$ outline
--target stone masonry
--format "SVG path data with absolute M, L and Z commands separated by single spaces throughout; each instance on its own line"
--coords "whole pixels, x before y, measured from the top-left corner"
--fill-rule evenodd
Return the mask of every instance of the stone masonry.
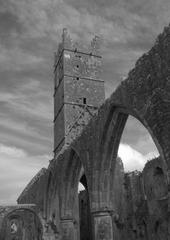
M 158 37 L 153 47 L 137 61 L 135 67 L 130 71 L 128 76 L 104 103 L 103 82 L 97 74 L 100 62 L 98 41 L 96 37 L 88 50 L 80 49 L 78 44 L 74 45 L 65 29 L 63 34 L 64 47 L 60 45 L 58 54 L 56 55 L 55 66 L 60 57 L 65 64 L 60 63 L 60 70 L 55 70 L 55 89 L 61 87 L 60 93 L 54 93 L 55 109 L 55 118 L 61 120 L 54 120 L 54 159 L 50 163 L 47 169 L 42 169 L 28 185 L 18 199 L 18 204 L 25 210 L 25 217 L 17 211 L 14 218 L 12 209 L 6 212 L 6 208 L 1 208 L 0 217 L 0 234 L 2 240 L 39 239 L 50 240 L 54 239 L 71 240 L 84 240 L 83 229 L 91 229 L 85 240 L 140 240 L 166 240 L 170 239 L 170 92 L 170 25 Z M 148 162 L 142 172 L 133 172 L 125 174 L 121 160 L 116 157 L 121 137 L 128 115 L 132 115 L 142 123 L 149 132 L 158 149 L 160 156 Z M 27 221 L 35 233 L 33 238 L 22 235 L 29 230 L 22 226 L 27 226 Z M 84 196 L 78 193 L 78 187 L 79 181 L 83 183 L 85 190 Z M 34 204 L 37 208 L 29 215 L 26 205 Z M 7 228 L 10 232 L 16 236 L 9 235 Z M 86 214 L 79 214 L 84 210 Z M 16 235 L 18 229 L 20 235 Z M 56 77 L 61 74 L 62 77 Z M 90 89 L 87 88 L 90 83 Z M 65 65 L 67 74 L 64 69 Z M 80 223 L 84 222 L 84 226 Z

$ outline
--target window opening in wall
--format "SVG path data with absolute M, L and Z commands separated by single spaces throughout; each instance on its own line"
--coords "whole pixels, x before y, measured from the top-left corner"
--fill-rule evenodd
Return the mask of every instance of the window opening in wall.
M 11 233 L 13 234 L 17 232 L 18 228 L 15 222 L 12 222 L 10 228 Z
M 154 176 L 159 175 L 163 175 L 163 171 L 162 168 L 158 167 L 156 167 L 154 171 Z
M 77 65 L 77 68 L 79 68 L 79 65 Z
M 83 98 L 83 104 L 86 104 L 87 103 L 86 98 Z
M 77 77 L 76 80 L 79 80 L 79 77 Z

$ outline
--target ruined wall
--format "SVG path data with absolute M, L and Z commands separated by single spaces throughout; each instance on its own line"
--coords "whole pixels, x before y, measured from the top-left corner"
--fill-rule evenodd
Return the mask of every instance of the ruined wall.
M 45 191 L 48 177 L 48 173 L 47 169 L 43 168 L 42 168 L 28 184 L 17 200 L 18 204 L 36 204 L 38 213 L 42 220 L 44 218 L 45 204 Z
M 124 80 L 112 95 L 100 108 L 98 114 L 93 117 L 83 131 L 81 135 L 74 140 L 69 147 L 64 146 L 61 150 L 50 163 L 48 170 L 48 186 L 46 194 L 47 198 L 47 219 L 51 221 L 50 227 L 54 230 L 56 225 L 64 239 L 77 239 L 78 225 L 75 210 L 77 188 L 81 172 L 83 167 L 87 179 L 94 236 L 94 240 L 105 239 L 113 239 L 115 232 L 117 239 L 159 239 L 163 240 L 169 238 L 167 227 L 170 206 L 169 199 L 170 193 L 166 194 L 169 188 L 170 180 L 170 96 L 169 92 L 170 88 L 170 25 L 164 31 L 158 38 L 155 45 L 148 53 L 143 55 L 137 62 L 135 67 L 129 74 L 128 78 Z M 116 168 L 117 153 L 120 140 L 129 113 L 142 122 L 151 135 L 159 151 L 163 172 L 158 165 L 155 170 L 147 165 L 142 174 L 133 174 L 127 176 L 126 188 L 121 190 L 114 187 L 114 180 L 122 184 L 122 174 Z M 122 214 L 120 211 L 121 206 L 114 196 L 114 191 L 122 196 L 125 208 Z M 120 173 L 117 181 L 115 177 L 116 172 Z M 38 188 L 38 184 L 35 184 L 35 192 Z
M 147 204 L 149 216 L 150 228 L 148 228 L 149 232 L 150 239 L 167 239 L 168 235 L 167 233 L 168 231 L 168 224 L 169 226 L 168 217 L 168 185 L 166 173 L 160 157 L 149 162 L 146 165 L 143 171 L 143 179 L 145 192 L 147 199 Z
M 164 171 L 162 162 L 160 158 L 155 158 L 147 163 L 144 168 L 142 172 L 134 172 L 125 174 L 125 189 L 126 193 L 125 197 L 126 201 L 126 216 L 124 224 L 124 234 L 126 235 L 126 239 L 139 239 L 152 240 L 156 239 L 167 240 L 168 238 L 168 226 L 169 222 L 167 208 L 168 210 L 168 203 L 167 199 L 168 187 L 166 180 L 166 175 Z
M 126 235 L 127 239 L 138 239 L 139 235 L 141 235 L 137 232 L 139 231 L 138 225 L 138 221 L 136 218 L 137 215 L 141 220 L 139 221 L 142 221 L 142 217 L 146 215 L 145 202 L 145 200 L 143 190 L 143 182 L 141 173 L 137 171 L 133 171 L 135 172 L 126 173 L 124 177 L 125 182 L 124 187 L 125 185 L 125 197 L 124 195 L 125 208 L 124 229 L 124 234 Z M 140 211 L 140 215 L 139 217 L 139 213 Z
M 168 206 L 167 198 L 168 188 L 166 177 L 166 173 L 164 172 L 162 160 L 159 158 L 153 159 L 146 164 L 142 172 L 134 171 L 135 172 L 124 173 L 123 166 L 121 159 L 117 158 L 116 164 L 114 167 L 114 177 L 111 195 L 111 205 L 113 210 L 111 212 L 113 239 L 121 240 L 125 239 L 129 240 L 136 239 L 154 240 L 156 239 L 167 240 L 168 222 L 168 214 L 167 210 Z M 50 188 L 47 186 L 48 191 L 43 187 L 43 192 L 47 194 L 46 200 L 50 208 L 49 215 L 44 224 L 45 234 L 44 236 L 54 236 L 55 232 L 61 234 L 60 226 L 57 222 L 60 221 L 60 211 L 56 210 L 57 205 L 56 198 L 55 198 L 57 194 L 53 183 Z M 84 191 L 79 194 L 79 208 L 80 214 L 77 212 L 78 216 L 76 220 L 76 226 L 81 228 L 81 234 L 84 233 L 80 239 L 84 239 L 90 236 L 87 229 L 93 228 L 93 222 L 90 223 L 87 219 L 91 218 L 90 209 L 88 203 L 88 195 Z M 35 181 L 31 188 L 27 188 L 26 194 L 22 194 L 19 199 L 19 202 L 28 203 L 32 202 L 31 195 L 42 185 L 41 181 L 39 182 Z M 48 175 L 48 181 L 52 182 L 50 175 Z M 57 206 L 61 211 L 61 204 Z M 61 173 L 57 170 L 58 177 Z M 51 197 L 51 202 L 48 201 Z
M 16 206 L 0 207 L 0 239 L 3 240 L 26 240 L 33 239 L 42 240 L 43 231 L 41 222 L 37 214 L 36 213 L 36 209 L 35 205 L 18 205 Z
M 58 235 L 60 227 L 59 224 L 60 218 L 59 195 L 58 191 L 59 187 L 55 184 L 59 183 L 60 173 L 60 169 L 56 170 L 52 160 L 50 165 L 48 169 L 42 168 L 30 182 L 21 194 L 17 200 L 18 204 L 32 204 L 32 203 L 36 204 L 36 211 L 38 215 L 41 220 L 43 229 L 43 240 L 52 240 Z

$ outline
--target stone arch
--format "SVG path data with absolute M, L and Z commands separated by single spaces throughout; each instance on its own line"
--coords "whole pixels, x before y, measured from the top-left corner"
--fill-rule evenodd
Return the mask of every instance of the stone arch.
M 158 135 L 154 133 L 154 126 L 151 125 L 147 118 L 144 117 L 133 105 L 130 107 L 125 104 L 120 105 L 116 104 L 110 98 L 105 107 L 107 109 L 101 113 L 105 116 L 101 116 L 99 111 L 99 117 L 104 118 L 104 123 L 102 127 L 99 141 L 98 150 L 99 154 L 96 154 L 97 157 L 95 159 L 97 163 L 94 173 L 95 184 L 93 186 L 93 196 L 92 203 L 94 214 L 96 229 L 100 229 L 100 225 L 98 223 L 103 217 L 104 221 L 109 222 L 108 225 L 113 226 L 109 228 L 113 228 L 114 224 L 111 220 L 110 216 L 115 216 L 118 212 L 118 220 L 121 224 L 121 213 L 119 216 L 119 211 L 117 207 L 118 206 L 114 206 L 114 201 L 112 201 L 112 196 L 116 193 L 112 192 L 115 190 L 112 187 L 114 183 L 115 166 L 117 155 L 119 145 L 121 138 L 128 116 L 131 115 L 141 122 L 144 126 L 149 132 L 160 154 L 161 159 L 163 163 L 163 169 L 167 172 L 167 158 L 165 162 L 164 148 L 163 144 L 160 139 Z M 117 226 L 114 230 L 114 234 L 119 234 L 119 229 L 118 231 Z M 97 211 L 104 215 L 102 217 L 96 214 Z M 124 101 L 119 97 L 120 103 Z M 112 229 L 110 234 L 113 234 Z M 96 230 L 97 233 L 100 230 Z
M 145 127 L 149 132 L 160 154 L 166 173 L 169 186 L 170 184 L 170 110 L 170 96 L 169 92 L 170 86 L 169 82 L 170 76 L 169 67 L 170 55 L 166 53 L 170 51 L 170 40 L 169 27 L 164 29 L 164 31 L 157 39 L 155 46 L 146 54 L 143 55 L 136 63 L 135 67 L 129 73 L 127 78 L 121 82 L 119 86 L 109 99 L 107 99 L 100 109 L 96 119 L 92 120 L 87 130 L 91 128 L 92 133 L 87 131 L 88 134 L 95 135 L 95 141 L 98 141 L 94 163 L 95 168 L 93 171 L 93 192 L 95 192 L 93 199 L 95 208 L 106 209 L 110 207 L 109 198 L 109 189 L 111 172 L 114 173 L 114 163 L 113 159 L 117 154 L 118 146 L 128 115 L 131 115 L 138 119 Z M 99 133 L 94 134 L 94 131 L 101 131 Z M 86 141 L 89 141 L 88 136 Z
M 44 230 L 45 236 L 53 236 L 53 237 L 59 234 L 60 224 L 59 202 L 59 197 L 58 193 L 59 189 L 59 180 L 60 178 L 59 173 L 61 169 L 60 168 L 56 168 L 58 167 L 57 163 L 59 163 L 55 160 L 52 160 L 48 169 L 48 172 L 46 178 L 46 183 L 44 193 Z
M 63 239 L 79 239 L 80 237 L 80 223 L 79 218 L 80 220 L 79 211 L 79 204 L 78 185 L 82 176 L 85 174 L 87 180 L 87 178 L 86 171 L 82 162 L 80 158 L 76 152 L 73 148 L 68 148 L 64 153 L 62 157 L 62 161 L 60 163 L 60 171 L 59 176 L 60 174 L 59 193 L 59 197 L 60 219 L 60 224 L 61 228 L 60 229 Z M 88 179 L 87 181 L 87 186 L 88 184 Z
M 102 132 L 99 148 L 99 153 L 100 151 L 97 167 L 98 169 L 96 179 L 97 186 L 95 186 L 95 192 L 97 189 L 98 197 L 98 207 L 104 210 L 112 208 L 112 204 L 110 200 L 110 191 L 111 191 L 110 187 L 113 183 L 114 169 L 117 156 L 117 153 L 120 142 L 121 137 L 129 115 L 131 115 L 141 122 L 143 126 L 147 129 L 151 136 L 159 152 L 161 158 L 163 162 L 163 168 L 167 171 L 167 162 L 165 159 L 164 151 L 159 138 L 155 135 L 152 126 L 148 122 L 133 106 L 129 110 L 129 106 L 120 106 L 112 104 L 111 105 L 106 115 L 105 122 Z
M 86 175 L 84 167 L 82 162 L 76 151 L 72 148 L 68 150 L 63 158 L 62 169 L 59 191 L 60 191 L 60 204 L 61 214 L 60 212 L 61 219 L 66 218 L 73 218 L 75 205 L 75 200 L 77 193 L 79 180 L 84 173 Z
M 96 208 L 99 208 L 103 210 L 107 210 L 109 207 L 109 184 L 110 178 L 109 176 L 114 172 L 115 164 L 116 161 L 111 161 L 111 159 L 115 159 L 117 156 L 117 151 L 121 135 L 122 132 L 127 119 L 127 115 L 123 113 L 121 114 L 118 112 L 116 107 L 112 107 L 105 122 L 104 126 L 102 130 L 102 134 L 99 146 L 99 153 L 97 161 L 96 169 L 94 179 L 95 177 L 95 184 L 93 184 L 93 189 L 97 194 L 97 198 L 95 195 L 95 204 Z

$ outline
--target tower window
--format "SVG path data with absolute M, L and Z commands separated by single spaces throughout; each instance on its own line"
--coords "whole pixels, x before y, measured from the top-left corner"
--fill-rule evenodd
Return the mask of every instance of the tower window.
M 77 65 L 77 68 L 79 68 L 79 65 Z
M 86 104 L 86 98 L 83 98 L 83 104 Z
M 77 77 L 76 80 L 79 80 L 79 77 Z

